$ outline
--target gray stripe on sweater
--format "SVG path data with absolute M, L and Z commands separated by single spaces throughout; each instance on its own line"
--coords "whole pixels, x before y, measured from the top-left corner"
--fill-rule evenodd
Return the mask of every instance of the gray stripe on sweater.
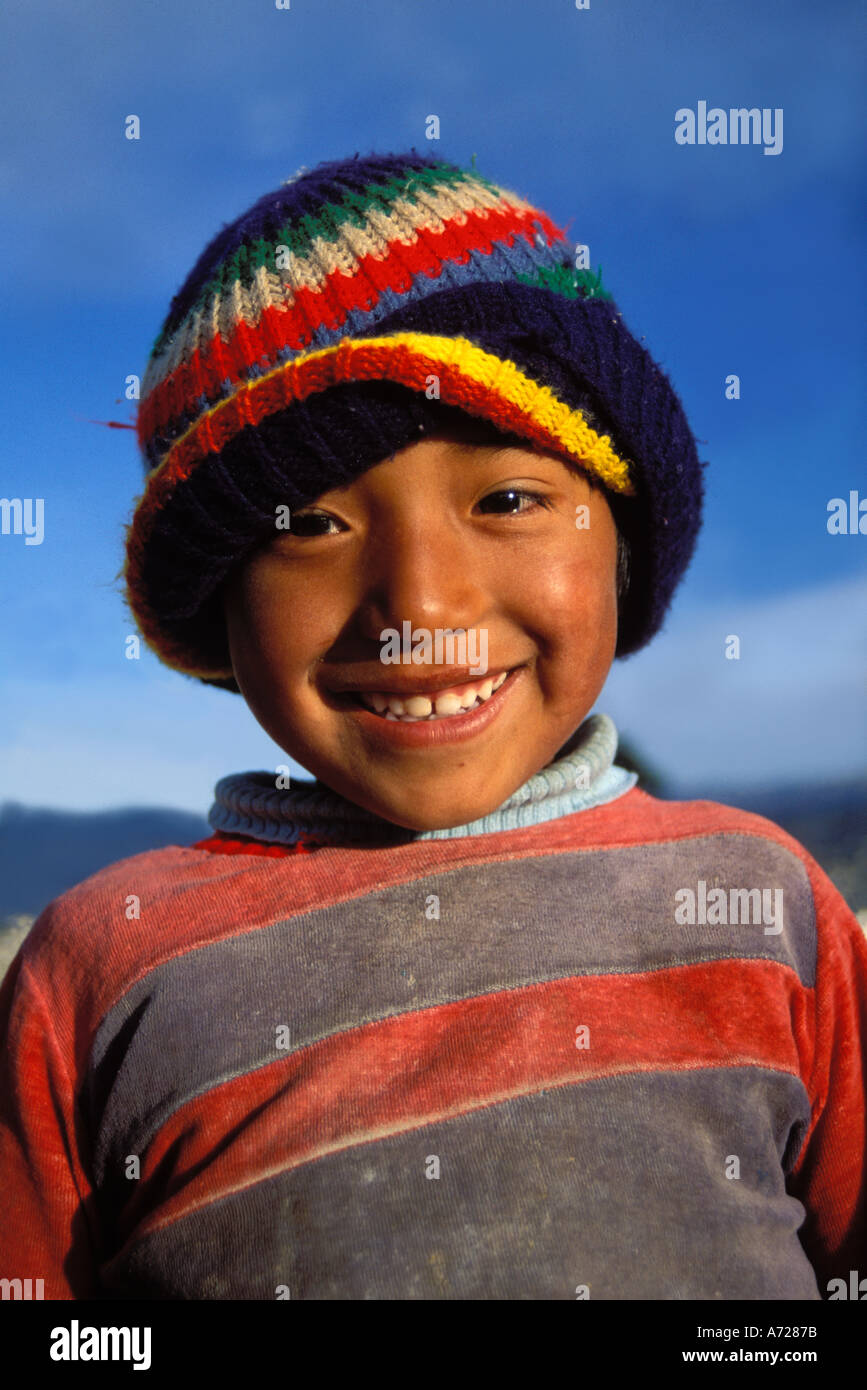
M 611 1077 L 524 1097 L 324 1157 L 200 1209 L 136 1243 L 106 1271 L 106 1290 L 134 1297 L 189 1299 L 276 1299 L 278 1286 L 287 1286 L 291 1299 L 570 1300 L 586 1284 L 592 1299 L 818 1300 L 816 1277 L 797 1236 L 805 1208 L 785 1190 L 784 1156 L 797 1148 L 810 1112 L 807 1096 L 797 1079 L 761 1069 L 712 1070 Z M 432 1156 L 439 1159 L 440 1178 L 426 1178 Z
M 291 1052 L 332 1034 L 391 1016 L 532 983 L 591 974 L 626 973 L 725 959 L 766 959 L 790 966 L 808 987 L 815 979 L 815 916 L 808 879 L 798 858 L 770 841 L 741 835 L 721 835 L 684 841 L 467 866 L 388 887 L 367 896 L 312 911 L 193 950 L 150 971 L 108 1012 L 95 1037 L 84 1100 L 95 1136 L 94 1167 L 98 1186 L 110 1178 L 119 1198 L 127 1186 L 121 1175 L 126 1154 L 141 1154 L 170 1115 L 197 1095 L 288 1055 L 277 1047 L 277 1026 L 289 1025 Z M 766 935 L 762 925 L 679 925 L 674 921 L 675 891 L 702 881 L 728 888 L 780 888 L 784 894 L 784 931 Z M 440 920 L 425 917 L 426 902 L 433 893 L 439 897 Z

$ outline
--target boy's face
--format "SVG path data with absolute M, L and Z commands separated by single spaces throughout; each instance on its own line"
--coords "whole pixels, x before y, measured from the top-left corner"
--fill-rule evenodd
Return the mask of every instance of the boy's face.
M 553 454 L 525 448 L 470 444 L 430 434 L 291 515 L 291 531 L 280 530 L 229 576 L 223 593 L 234 678 L 257 720 L 277 744 L 330 788 L 391 822 L 419 831 L 462 825 L 497 809 L 524 781 L 548 764 L 593 707 L 613 661 L 617 637 L 616 530 L 605 496 Z M 430 693 L 434 704 L 445 686 L 481 686 L 507 671 L 509 677 L 473 713 L 448 714 L 454 703 L 440 699 L 443 716 L 405 724 L 363 705 L 357 692 L 391 694 Z M 396 665 L 383 662 L 385 628 L 403 635 L 409 622 L 410 647 Z M 437 660 L 435 635 L 466 628 L 466 655 L 450 656 L 446 639 Z M 409 658 L 423 635 L 430 633 L 431 651 L 419 665 Z M 486 674 L 470 674 L 486 650 Z

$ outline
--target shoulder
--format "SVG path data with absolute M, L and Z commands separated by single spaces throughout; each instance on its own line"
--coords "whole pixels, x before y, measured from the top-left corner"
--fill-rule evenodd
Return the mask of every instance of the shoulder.
M 778 889 L 785 897 L 788 921 L 798 920 L 803 947 L 815 951 L 817 942 L 853 941 L 856 952 L 863 948 L 864 932 L 856 915 L 825 871 L 802 843 L 771 819 L 736 807 L 710 801 L 664 801 L 634 787 L 623 799 L 622 828 L 638 845 L 667 853 L 686 871 L 710 885 L 713 878 L 745 888 Z
M 649 844 L 687 844 L 697 841 L 716 841 L 721 848 L 726 840 L 738 840 L 738 849 L 751 861 L 791 859 L 805 877 L 818 866 L 803 845 L 779 825 L 763 816 L 730 805 L 708 800 L 663 800 L 635 787 L 621 799 L 623 824 L 639 841 Z
M 9 971 L 27 992 L 37 997 L 57 1024 L 75 1015 L 86 1027 L 94 1027 L 106 1010 L 134 983 L 160 962 L 194 948 L 207 930 L 227 915 L 244 895 L 226 886 L 242 877 L 245 864 L 189 847 L 170 846 L 136 854 L 109 864 L 53 899 L 40 913 L 20 947 Z
M 780 947 L 792 962 L 797 961 L 802 980 L 813 977 L 818 924 L 817 888 L 822 872 L 803 845 L 773 821 L 739 808 L 712 801 L 663 801 L 636 788 L 622 799 L 633 803 L 623 807 L 623 838 L 635 848 L 628 860 L 638 889 L 666 902 L 677 901 L 677 921 L 713 925 L 761 925 L 762 949 Z
M 103 945 L 113 923 L 134 920 L 135 903 L 130 900 L 146 897 L 149 902 L 183 897 L 193 884 L 203 854 L 191 848 L 170 846 L 137 854 L 106 865 L 56 897 L 39 914 L 25 941 L 25 953 L 32 961 L 38 956 L 61 953 L 68 958 L 85 944 L 91 952 Z

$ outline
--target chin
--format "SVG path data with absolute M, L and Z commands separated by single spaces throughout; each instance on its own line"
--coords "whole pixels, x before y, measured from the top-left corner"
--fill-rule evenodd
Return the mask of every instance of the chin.
M 418 833 L 452 828 L 471 823 L 495 811 L 507 797 L 503 796 L 495 800 L 488 798 L 465 802 L 450 800 L 448 805 L 440 807 L 427 807 L 425 815 L 420 815 L 417 803 L 406 808 L 384 803 L 369 807 L 377 814 L 405 828 Z

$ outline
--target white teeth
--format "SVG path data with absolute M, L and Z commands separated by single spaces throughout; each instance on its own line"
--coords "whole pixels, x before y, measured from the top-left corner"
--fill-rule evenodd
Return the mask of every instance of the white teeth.
M 405 713 L 421 718 L 429 715 L 432 710 L 432 703 L 430 699 L 425 696 L 417 695 L 409 698 L 404 702 Z
M 471 686 L 461 695 L 451 692 L 442 694 L 414 695 L 405 699 L 383 692 L 358 692 L 362 703 L 387 719 L 408 722 L 452 716 L 458 713 L 467 712 L 484 702 L 503 684 L 509 673 L 505 671 L 495 678 L 487 678 L 476 686 Z
M 452 715 L 458 712 L 461 707 L 461 702 L 458 696 L 453 693 L 436 696 L 435 707 L 437 715 Z

